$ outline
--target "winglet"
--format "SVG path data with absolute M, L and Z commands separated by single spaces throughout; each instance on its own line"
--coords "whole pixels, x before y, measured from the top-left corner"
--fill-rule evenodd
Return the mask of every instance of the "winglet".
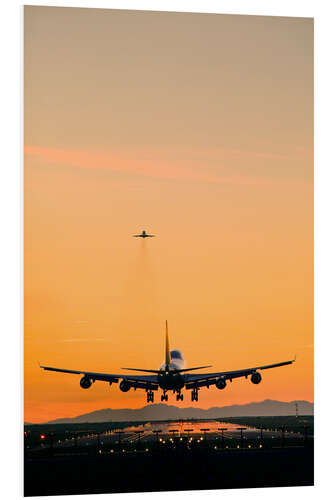
M 165 363 L 166 369 L 170 364 L 171 362 L 170 359 L 169 340 L 168 331 L 168 323 L 166 319 L 166 344 L 165 359 Z

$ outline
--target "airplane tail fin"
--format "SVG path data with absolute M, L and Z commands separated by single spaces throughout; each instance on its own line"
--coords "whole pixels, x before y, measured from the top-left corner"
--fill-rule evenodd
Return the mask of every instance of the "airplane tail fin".
M 165 360 L 165 366 L 167 367 L 169 366 L 171 362 L 170 355 L 169 343 L 168 328 L 168 323 L 166 319 L 166 343 Z

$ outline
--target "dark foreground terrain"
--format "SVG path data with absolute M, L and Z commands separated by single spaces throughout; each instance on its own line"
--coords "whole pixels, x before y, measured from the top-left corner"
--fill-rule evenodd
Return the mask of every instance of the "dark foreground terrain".
M 35 459 L 25 459 L 25 496 L 101 493 L 161 491 L 199 489 L 241 488 L 313 485 L 313 446 L 303 447 L 247 450 L 235 449 L 189 451 L 183 450 L 141 452 L 140 454 L 121 454 L 94 456 L 58 456 Z

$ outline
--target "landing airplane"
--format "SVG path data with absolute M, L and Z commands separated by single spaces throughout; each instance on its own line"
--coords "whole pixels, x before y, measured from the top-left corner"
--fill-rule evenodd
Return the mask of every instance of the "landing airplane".
M 147 234 L 145 230 L 143 230 L 141 234 L 135 235 L 132 236 L 135 237 L 145 238 L 150 237 L 148 238 L 152 237 L 155 237 L 155 235 L 153 235 Z
M 165 360 L 158 370 L 131 368 L 121 368 L 125 370 L 149 373 L 149 375 L 113 374 L 98 373 L 86 371 L 80 371 L 41 366 L 42 369 L 51 371 L 83 375 L 80 381 L 81 388 L 87 389 L 97 380 L 108 382 L 110 386 L 120 380 L 119 387 L 122 392 L 128 392 L 131 388 L 138 389 L 144 389 L 147 394 L 147 402 L 154 402 L 154 392 L 161 388 L 163 392 L 161 396 L 161 401 L 168 401 L 168 396 L 167 391 L 171 391 L 176 394 L 176 400 L 183 400 L 182 389 L 191 390 L 191 400 L 198 402 L 198 392 L 201 387 L 207 387 L 214 385 L 221 390 L 225 388 L 229 379 L 230 383 L 235 378 L 246 377 L 250 376 L 250 379 L 253 384 L 259 384 L 262 379 L 261 375 L 258 371 L 291 364 L 296 360 L 285 361 L 278 363 L 240 370 L 197 374 L 193 374 L 187 373 L 195 370 L 207 368 L 211 366 L 204 366 L 189 368 L 185 368 L 185 361 L 182 353 L 178 350 L 169 350 L 168 324 L 166 320 L 166 331 Z

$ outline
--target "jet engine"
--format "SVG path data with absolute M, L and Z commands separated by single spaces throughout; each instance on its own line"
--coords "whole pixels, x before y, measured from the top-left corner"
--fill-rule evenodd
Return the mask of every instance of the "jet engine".
M 261 373 L 255 372 L 251 375 L 251 379 L 250 379 L 253 384 L 259 384 L 261 382 L 262 378 L 260 374 Z
M 130 390 L 131 386 L 131 384 L 126 380 L 122 380 L 119 385 L 120 390 L 123 392 L 128 392 Z
M 216 387 L 220 390 L 224 389 L 225 388 L 227 384 L 226 385 L 226 380 L 223 378 L 219 378 L 216 382 Z
M 80 383 L 81 388 L 86 389 L 90 388 L 90 387 L 92 384 L 92 382 L 90 378 L 85 375 L 81 378 Z

